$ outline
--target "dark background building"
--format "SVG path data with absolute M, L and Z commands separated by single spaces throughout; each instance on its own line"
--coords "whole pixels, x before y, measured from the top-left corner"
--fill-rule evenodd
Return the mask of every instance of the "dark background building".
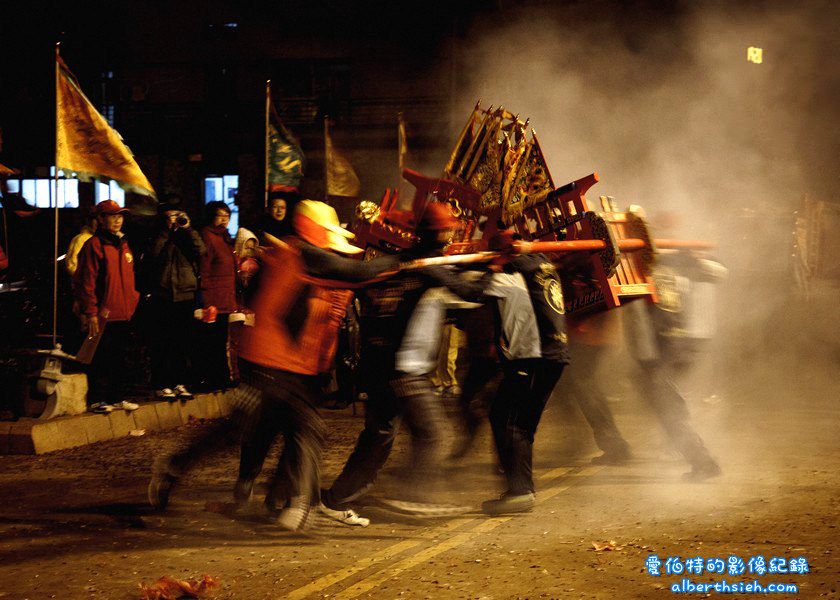
M 0 161 L 22 169 L 25 175 L 40 175 L 52 163 L 54 110 L 52 53 L 55 40 L 61 40 L 61 55 L 79 79 L 84 91 L 127 141 L 159 195 L 177 192 L 197 207 L 205 175 L 238 174 L 242 207 L 262 203 L 264 89 L 266 79 L 272 79 L 272 97 L 287 126 L 299 137 L 308 159 L 304 195 L 323 196 L 323 118 L 330 116 L 335 144 L 349 156 L 362 181 L 363 197 L 378 198 L 384 187 L 397 185 L 396 130 L 398 112 L 403 112 L 412 132 L 412 151 L 420 162 L 444 148 L 466 114 L 465 107 L 453 106 L 457 65 L 453 60 L 454 37 L 477 5 L 449 6 L 445 4 L 360 6 L 356 3 L 329 2 L 258 4 L 187 2 L 90 3 L 85 9 L 18 7 L 4 18 L 3 44 L 7 48 L 0 103 L 0 123 L 4 139 Z
M 603 178 L 594 194 L 614 194 L 621 202 L 688 211 L 686 222 L 705 226 L 696 235 L 737 238 L 745 231 L 753 235 L 774 218 L 782 223 L 739 257 L 780 256 L 771 244 L 804 192 L 833 202 L 840 192 L 838 114 L 840 9 L 835 2 L 725 2 L 570 0 L 382 2 L 327 1 L 256 3 L 210 0 L 152 1 L 137 2 L 5 3 L 0 16 L 0 163 L 20 169 L 24 178 L 48 177 L 54 150 L 54 43 L 61 41 L 61 54 L 91 100 L 123 136 L 159 195 L 181 194 L 196 219 L 201 217 L 207 176 L 237 175 L 241 223 L 251 222 L 263 208 L 264 81 L 271 78 L 274 102 L 289 128 L 299 137 L 307 158 L 303 195 L 321 199 L 324 193 L 323 119 L 330 116 L 332 137 L 359 173 L 362 198 L 377 201 L 385 188 L 397 186 L 397 112 L 403 112 L 409 128 L 410 166 L 431 176 L 441 172 L 453 141 L 477 98 L 486 106 L 501 104 L 533 120 L 557 185 L 599 170 Z M 7 229 L 13 276 L 52 271 L 52 210 L 25 220 L 10 214 Z M 60 254 L 79 226 L 77 209 L 61 209 Z M 766 59 L 761 67 L 746 61 L 747 46 L 764 47 Z M 82 211 L 95 201 L 92 184 L 78 186 Z M 143 214 L 142 197 L 128 197 L 127 202 Z
M 504 68 L 519 59 L 524 73 L 531 64 L 557 59 L 550 73 L 558 79 L 586 68 L 592 87 L 614 96 L 614 107 L 633 106 L 633 95 L 656 86 L 679 86 L 675 72 L 698 81 L 709 74 L 696 49 L 726 43 L 741 63 L 741 79 L 754 79 L 752 98 L 736 97 L 737 107 L 754 122 L 738 121 L 753 132 L 755 143 L 771 150 L 787 144 L 813 180 L 828 179 L 821 192 L 837 193 L 836 178 L 821 177 L 835 166 L 839 141 L 826 133 L 826 123 L 835 123 L 839 77 L 836 65 L 838 42 L 831 30 L 838 10 L 829 2 L 813 1 L 794 9 L 782 3 L 752 2 L 726 3 L 570 1 L 360 2 L 325 1 L 261 3 L 183 0 L 178 2 L 15 3 L 4 6 L 0 30 L 4 68 L 0 72 L 0 162 L 23 170 L 26 175 L 42 175 L 53 161 L 53 45 L 61 40 L 62 55 L 91 99 L 124 137 L 159 194 L 179 193 L 199 207 L 204 176 L 238 174 L 243 212 L 261 201 L 264 82 L 271 78 L 274 100 L 287 124 L 300 139 L 308 159 L 304 195 L 323 195 L 323 117 L 334 120 L 333 137 L 355 166 L 366 198 L 377 199 L 385 186 L 397 186 L 396 117 L 401 110 L 409 126 L 413 165 L 431 174 L 441 169 L 447 150 L 479 93 L 486 92 L 485 104 L 522 102 L 522 85 Z M 784 93 L 794 85 L 807 102 L 786 107 L 799 113 L 796 131 L 774 132 L 769 114 L 791 101 Z M 750 70 L 742 55 L 749 39 L 768 46 L 767 67 L 762 71 Z M 586 168 L 616 171 L 602 143 L 599 156 L 586 159 Z M 548 130 L 547 119 L 535 119 L 544 139 L 561 139 L 567 132 Z M 560 57 L 552 40 L 573 40 L 577 49 Z M 560 94 L 540 106 L 563 111 L 569 104 Z M 710 13 L 735 31 L 715 30 L 703 16 Z M 575 169 L 555 177 L 566 181 L 585 174 Z M 553 89 L 555 81 L 533 82 L 535 90 Z M 500 64 L 498 81 L 488 75 L 495 60 Z M 555 151 L 548 161 L 575 162 Z M 579 90 L 583 104 L 593 90 Z M 570 129 L 583 127 L 579 121 L 563 125 Z M 493 47 L 496 55 L 487 57 L 486 46 Z

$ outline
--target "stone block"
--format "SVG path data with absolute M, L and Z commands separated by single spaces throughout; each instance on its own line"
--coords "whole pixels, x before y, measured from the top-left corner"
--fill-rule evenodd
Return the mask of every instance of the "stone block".
M 155 402 L 152 406 L 154 407 L 158 420 L 158 430 L 164 430 L 171 429 L 179 426 L 182 424 L 180 411 L 177 402 Z
M 32 429 L 33 419 L 22 419 L 16 422 L 13 422 L 8 435 L 9 445 L 9 454 L 35 454 L 35 449 L 32 437 Z
M 0 454 L 9 454 L 9 436 L 12 428 L 13 422 L 7 421 L 2 421 L 0 424 Z
M 158 412 L 156 409 L 156 402 L 139 405 L 139 408 L 131 413 L 134 424 L 133 429 L 143 429 L 148 432 L 160 430 L 162 427 Z
M 88 443 L 94 443 L 113 439 L 112 425 L 108 415 L 104 414 L 87 414 L 76 417 L 79 421 L 86 432 Z
M 43 421 L 37 421 L 32 426 L 31 435 L 35 453 L 39 454 L 88 444 L 87 432 L 77 417 L 65 417 Z
M 222 396 L 222 394 L 209 394 L 201 397 L 199 397 L 203 404 L 203 411 L 205 418 L 214 419 L 223 415 L 219 404 L 219 400 Z
M 186 424 L 190 418 L 196 419 L 200 419 L 204 418 L 204 414 L 202 410 L 203 403 L 199 400 L 202 396 L 188 400 L 176 402 L 179 408 L 181 417 L 181 423 Z
M 229 415 L 233 410 L 235 397 L 234 399 L 235 390 L 231 390 L 217 396 L 217 400 L 219 404 L 221 416 L 225 416 Z
M 116 439 L 127 436 L 131 430 L 136 428 L 134 419 L 131 412 L 123 410 L 116 410 L 107 414 L 107 418 L 110 423 L 113 438 Z
M 62 374 L 61 378 L 56 387 L 57 403 L 57 410 L 53 416 L 84 414 L 87 410 L 87 401 L 88 385 L 87 376 L 83 373 L 75 373 L 73 374 Z

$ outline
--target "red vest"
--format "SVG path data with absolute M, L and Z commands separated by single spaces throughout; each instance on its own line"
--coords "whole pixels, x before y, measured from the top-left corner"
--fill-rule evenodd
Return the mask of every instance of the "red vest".
M 255 327 L 243 327 L 239 356 L 258 365 L 306 375 L 315 375 L 329 371 L 332 367 L 337 345 L 338 332 L 352 294 L 350 290 L 332 289 L 319 285 L 318 281 L 307 276 L 299 251 L 293 245 L 269 249 L 263 256 L 257 290 L 250 306 L 255 311 Z

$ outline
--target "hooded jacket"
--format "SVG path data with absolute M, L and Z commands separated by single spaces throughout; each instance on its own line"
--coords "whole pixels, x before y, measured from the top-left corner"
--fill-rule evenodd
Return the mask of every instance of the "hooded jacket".
M 78 268 L 78 257 L 81 250 L 85 243 L 95 234 L 95 230 L 85 225 L 78 234 L 72 238 L 67 250 L 65 262 L 65 267 L 72 278 Z
M 254 295 L 248 306 L 255 312 L 255 326 L 243 328 L 239 352 L 239 357 L 258 365 L 304 375 L 317 375 L 331 370 L 336 351 L 338 332 L 352 294 L 350 290 L 342 288 L 340 282 L 361 282 L 398 267 L 397 258 L 385 257 L 365 262 L 342 257 L 332 252 L 318 248 L 298 238 L 286 238 L 287 243 L 264 252 Z

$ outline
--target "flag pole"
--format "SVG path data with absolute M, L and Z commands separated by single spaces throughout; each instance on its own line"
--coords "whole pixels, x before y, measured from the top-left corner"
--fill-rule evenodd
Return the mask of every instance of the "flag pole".
M 324 167 L 325 187 L 324 200 L 327 204 L 329 201 L 329 163 L 328 140 L 329 116 L 325 114 L 324 119 Z
M 403 129 L 403 114 L 400 110 L 398 113 L 398 142 L 397 146 L 398 156 L 398 174 L 396 186 L 398 190 L 401 182 L 402 172 L 402 165 Z
M 59 216 L 57 187 L 58 183 L 58 139 L 59 117 L 59 72 L 60 42 L 56 42 L 55 47 L 55 90 L 56 96 L 55 103 L 55 150 L 53 190 L 54 210 L 54 240 L 53 305 L 52 334 L 52 347 L 56 349 L 57 343 L 57 309 L 58 263 Z
M 264 208 L 268 211 L 269 183 L 269 136 L 271 92 L 270 83 L 270 79 L 266 79 L 264 131 L 265 131 L 264 150 L 264 200 Z

